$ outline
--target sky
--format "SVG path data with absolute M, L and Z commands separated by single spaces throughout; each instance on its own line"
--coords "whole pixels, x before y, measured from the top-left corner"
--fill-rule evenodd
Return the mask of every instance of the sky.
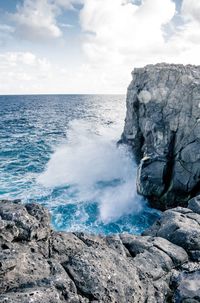
M 67 93 L 82 94 L 100 93 L 105 94 L 125 94 L 128 85 L 131 80 L 131 71 L 136 67 L 141 67 L 147 64 L 152 64 L 160 62 L 191 64 L 200 64 L 200 0 L 0 0 L 0 94 L 63 94 Z

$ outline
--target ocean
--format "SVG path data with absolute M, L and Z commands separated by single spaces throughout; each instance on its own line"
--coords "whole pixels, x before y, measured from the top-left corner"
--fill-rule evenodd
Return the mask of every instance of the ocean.
M 78 231 L 85 231 L 91 233 L 109 234 L 127 232 L 138 234 L 151 225 L 159 216 L 159 212 L 150 208 L 145 200 L 137 194 L 135 186 L 136 172 L 136 165 L 129 147 L 123 145 L 117 146 L 117 142 L 120 138 L 123 129 L 125 114 L 125 96 L 121 95 L 33 95 L 29 96 L 0 96 L 0 199 L 21 199 L 23 203 L 37 202 L 49 208 L 52 216 L 52 225 L 55 230 Z

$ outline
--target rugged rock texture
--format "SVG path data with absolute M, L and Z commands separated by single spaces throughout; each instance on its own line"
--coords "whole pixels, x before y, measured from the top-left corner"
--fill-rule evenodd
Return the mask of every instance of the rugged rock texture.
M 123 141 L 129 143 L 132 147 L 139 165 L 137 183 L 138 192 L 148 198 L 153 206 L 163 210 L 173 207 L 186 205 L 188 199 L 200 193 L 200 67 L 188 65 L 186 66 L 180 65 L 158 64 L 135 69 L 132 74 L 133 79 L 128 89 L 127 100 L 127 111 L 124 131 L 122 137 Z
M 193 199 L 189 201 L 189 205 L 192 209 L 188 208 L 176 207 L 178 208 L 168 210 L 164 212 L 160 220 L 154 223 L 154 225 L 144 232 L 144 235 L 148 235 L 161 237 L 166 239 L 171 242 L 185 249 L 188 253 L 190 257 L 193 261 L 200 261 L 200 214 L 193 211 L 194 207 L 193 206 Z
M 189 203 L 191 209 L 178 208 L 165 212 L 162 218 L 143 236 L 137 236 L 126 234 L 105 237 L 101 236 L 87 235 L 83 233 L 66 233 L 52 231 L 50 227 L 50 220 L 48 210 L 37 204 L 22 205 L 17 201 L 0 201 L 0 303 L 29 303 L 90 302 L 137 303 L 190 302 L 200 302 L 200 265 L 199 261 L 200 255 L 200 214 L 192 211 L 198 208 L 194 200 Z

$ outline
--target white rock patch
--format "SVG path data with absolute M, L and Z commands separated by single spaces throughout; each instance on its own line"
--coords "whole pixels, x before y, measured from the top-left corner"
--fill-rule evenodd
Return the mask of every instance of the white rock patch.
M 151 100 L 151 93 L 150 92 L 146 90 L 142 90 L 139 94 L 138 97 L 139 101 L 146 104 L 147 103 Z

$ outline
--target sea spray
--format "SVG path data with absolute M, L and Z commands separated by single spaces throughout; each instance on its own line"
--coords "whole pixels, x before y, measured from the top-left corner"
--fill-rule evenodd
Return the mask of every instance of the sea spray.
M 91 123 L 87 123 L 82 120 L 75 120 L 68 126 L 67 137 L 67 141 L 63 145 L 59 146 L 51 158 L 44 173 L 38 177 L 38 182 L 47 188 L 67 186 L 69 190 L 74 193 L 70 200 L 78 203 L 83 202 L 98 203 L 99 219 L 106 224 L 110 222 L 115 221 L 125 215 L 132 214 L 138 214 L 144 206 L 143 200 L 137 195 L 135 185 L 136 167 L 132 155 L 127 146 L 122 145 L 117 146 L 116 141 L 118 133 L 118 129 L 115 125 L 96 130 Z M 66 203 L 70 202 L 66 195 Z
M 142 197 L 137 196 L 135 188 L 135 174 L 136 168 L 131 154 L 126 146 L 117 147 L 116 143 L 119 139 L 123 129 L 125 113 L 125 96 L 80 95 L 44 96 L 0 96 L 1 107 L 0 116 L 0 127 L 2 132 L 0 138 L 0 144 L 2 148 L 0 152 L 0 199 L 20 199 L 25 203 L 40 203 L 48 207 L 51 213 L 53 228 L 57 230 L 75 231 L 79 230 L 94 233 L 108 234 L 112 233 L 127 232 L 138 234 L 154 222 L 158 216 L 158 212 L 148 207 Z

